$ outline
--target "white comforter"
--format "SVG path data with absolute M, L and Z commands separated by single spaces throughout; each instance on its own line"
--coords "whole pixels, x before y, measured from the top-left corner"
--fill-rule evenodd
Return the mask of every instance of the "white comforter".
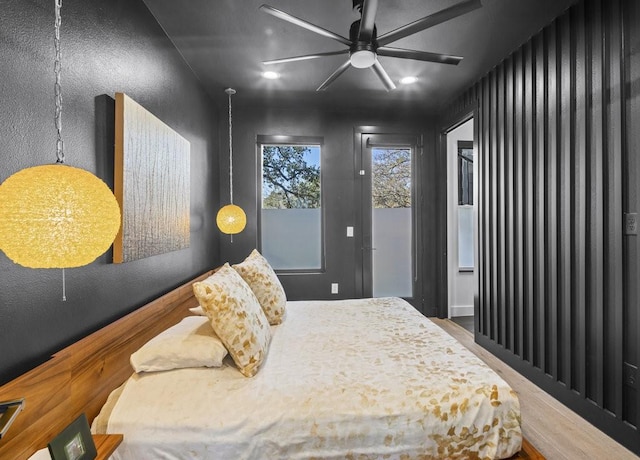
M 117 449 L 114 459 L 278 459 L 347 458 L 360 459 L 383 458 L 411 459 L 448 458 L 508 458 L 520 449 L 521 440 L 519 404 L 516 395 L 502 379 L 453 338 L 400 298 L 358 300 L 289 302 L 284 323 L 273 327 L 273 336 L 267 360 L 254 378 L 243 377 L 229 360 L 222 368 L 189 369 L 134 375 L 127 381 L 108 421 L 108 432 L 125 434 L 123 444 Z

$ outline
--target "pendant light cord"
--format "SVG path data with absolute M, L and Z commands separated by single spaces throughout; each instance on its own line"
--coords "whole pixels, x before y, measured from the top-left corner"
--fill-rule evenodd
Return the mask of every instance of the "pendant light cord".
M 66 301 L 67 300 L 66 295 L 66 283 L 65 270 L 66 269 L 62 268 L 62 301 Z
M 230 193 L 230 204 L 233 204 L 233 164 L 232 155 L 233 151 L 232 134 L 232 105 L 231 96 L 237 92 L 233 88 L 228 88 L 224 91 L 228 94 L 228 109 L 229 131 L 229 171 Z M 230 234 L 230 240 L 233 244 L 233 234 Z
M 62 98 L 61 75 L 61 57 L 60 38 L 61 16 L 60 12 L 62 5 L 62 0 L 54 0 L 55 4 L 55 35 L 54 39 L 55 55 L 54 69 L 55 77 L 54 91 L 55 97 L 55 124 L 57 132 L 56 151 L 57 160 L 56 163 L 64 164 L 64 157 L 62 133 Z
M 232 153 L 233 149 L 232 142 L 232 114 L 231 97 L 232 93 L 230 91 L 228 96 L 229 102 L 229 165 L 230 187 L 230 203 L 233 204 L 233 174 Z
M 233 204 L 233 163 L 232 156 L 233 151 L 232 130 L 232 107 L 231 96 L 237 92 L 233 89 L 228 87 L 225 91 L 228 95 L 228 112 L 229 134 L 229 171 L 230 193 L 230 204 Z
M 54 67 L 55 81 L 54 85 L 55 105 L 55 116 L 54 120 L 57 133 L 56 150 L 57 164 L 64 164 L 64 155 L 62 133 L 62 98 L 61 75 L 61 52 L 60 39 L 61 17 L 62 0 L 54 0 L 55 6 L 55 33 L 54 38 L 55 56 Z M 62 302 L 66 301 L 66 282 L 65 269 L 62 267 Z

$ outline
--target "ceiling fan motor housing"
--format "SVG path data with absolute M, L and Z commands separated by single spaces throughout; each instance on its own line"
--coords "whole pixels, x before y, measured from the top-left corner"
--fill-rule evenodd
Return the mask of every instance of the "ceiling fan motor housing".
M 358 68 L 366 68 L 370 67 L 375 63 L 377 46 L 377 32 L 375 24 L 370 42 L 358 41 L 359 30 L 361 21 L 357 20 L 351 24 L 349 36 L 350 40 L 352 43 L 350 47 L 350 61 L 352 66 Z
M 377 41 L 377 28 L 374 24 L 373 32 L 372 33 L 370 42 L 358 42 L 358 37 L 360 28 L 360 24 L 361 20 L 356 20 L 351 24 L 349 33 L 349 37 L 350 41 L 354 44 L 366 44 L 370 45 L 373 50 L 377 49 L 378 46 Z
M 374 24 L 374 26 L 370 41 L 359 41 L 358 38 L 361 20 L 357 20 L 352 23 L 350 27 L 349 38 L 352 43 L 350 47 L 351 52 L 363 50 L 371 51 L 375 53 L 378 47 L 377 38 L 377 28 Z

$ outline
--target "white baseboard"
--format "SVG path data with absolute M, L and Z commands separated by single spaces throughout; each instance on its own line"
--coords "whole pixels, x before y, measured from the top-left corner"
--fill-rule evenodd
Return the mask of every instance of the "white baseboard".
M 449 316 L 451 317 L 464 316 L 473 316 L 474 314 L 474 306 L 472 305 L 458 305 L 454 306 L 450 306 Z

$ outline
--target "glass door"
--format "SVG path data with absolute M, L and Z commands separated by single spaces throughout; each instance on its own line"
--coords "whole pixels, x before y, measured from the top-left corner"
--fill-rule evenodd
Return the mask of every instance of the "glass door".
M 402 297 L 415 304 L 421 302 L 421 296 L 415 294 L 421 292 L 417 287 L 416 244 L 417 229 L 416 222 L 414 170 L 416 146 L 415 139 L 409 136 L 385 135 L 371 135 L 364 138 L 364 144 L 361 150 L 362 200 L 363 229 L 362 252 L 363 293 L 365 297 Z

